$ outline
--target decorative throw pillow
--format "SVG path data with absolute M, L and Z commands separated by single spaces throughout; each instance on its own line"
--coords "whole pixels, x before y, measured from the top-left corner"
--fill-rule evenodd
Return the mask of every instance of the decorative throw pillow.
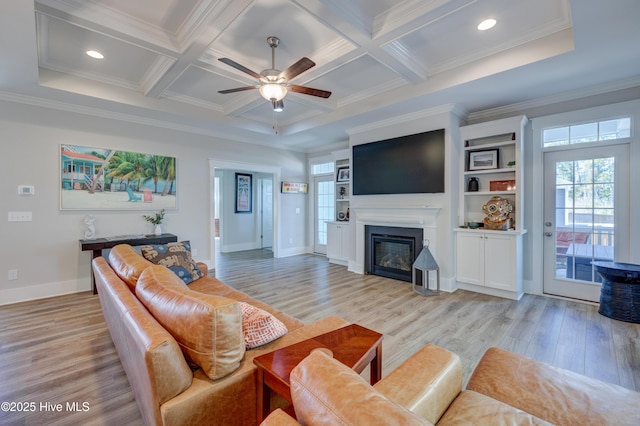
M 279 320 L 269 313 L 248 303 L 239 302 L 242 313 L 242 326 L 244 338 L 246 344 L 246 348 L 250 349 L 264 345 L 286 334 L 288 331 L 287 327 Z
M 149 245 L 141 246 L 140 249 L 143 256 L 152 263 L 164 266 L 168 268 L 173 272 L 187 284 L 204 276 L 200 269 L 192 258 L 191 253 L 190 241 L 184 241 L 182 242 L 170 243 L 163 245 Z

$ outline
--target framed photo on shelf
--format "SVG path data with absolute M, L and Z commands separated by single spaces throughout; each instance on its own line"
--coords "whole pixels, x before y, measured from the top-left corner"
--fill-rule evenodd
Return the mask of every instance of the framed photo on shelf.
M 341 166 L 337 168 L 337 171 L 336 182 L 349 182 L 350 180 L 350 167 L 348 166 Z
M 235 173 L 235 190 L 236 196 L 235 209 L 235 213 L 252 213 L 252 174 Z
M 498 150 L 496 149 L 494 150 L 489 150 L 469 152 L 468 171 L 478 170 L 494 169 L 498 168 Z

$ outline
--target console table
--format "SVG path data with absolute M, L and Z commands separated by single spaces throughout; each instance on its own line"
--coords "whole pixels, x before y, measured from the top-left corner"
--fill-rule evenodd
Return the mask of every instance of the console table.
M 102 255 L 102 250 L 112 248 L 117 245 L 122 244 L 127 244 L 132 246 L 136 246 L 152 244 L 164 244 L 172 242 L 177 242 L 177 236 L 169 233 L 165 233 L 160 235 L 148 234 L 150 235 L 126 235 L 92 239 L 93 240 L 80 239 L 81 251 L 92 251 L 93 253 L 92 260 Z M 91 277 L 92 279 L 92 288 L 93 294 L 97 294 L 97 291 L 95 283 L 95 278 L 92 271 Z

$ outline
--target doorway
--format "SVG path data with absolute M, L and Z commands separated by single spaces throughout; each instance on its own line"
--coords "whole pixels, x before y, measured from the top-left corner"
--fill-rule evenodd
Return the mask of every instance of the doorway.
M 263 243 L 260 235 L 266 235 L 264 244 L 269 244 L 274 257 L 279 257 L 280 244 L 278 239 L 280 198 L 273 194 L 274 182 L 280 182 L 281 171 L 278 167 L 247 163 L 242 163 L 217 159 L 209 159 L 211 182 L 210 200 L 211 224 L 210 233 L 211 257 L 207 262 L 211 270 L 215 268 L 215 258 L 217 252 L 260 249 Z M 236 171 L 252 174 L 252 193 L 254 197 L 254 205 L 251 213 L 239 214 L 234 213 L 235 202 L 234 177 Z M 270 201 L 262 201 L 262 187 L 270 197 Z M 259 205 L 271 207 L 268 212 L 260 213 Z M 216 223 L 219 224 L 219 239 L 215 235 Z M 265 182 L 264 187 L 259 184 L 260 180 Z M 219 180 L 216 191 L 216 176 Z M 234 223 L 241 219 L 243 223 Z M 242 233 L 243 240 L 238 240 Z M 229 241 L 234 238 L 239 241 Z M 271 189 L 267 189 L 270 183 Z M 254 238 L 248 237 L 253 234 Z
M 258 179 L 259 193 L 258 204 L 260 215 L 260 234 L 261 248 L 265 249 L 266 248 L 271 249 L 273 245 L 273 179 L 270 177 L 266 178 L 262 177 Z
M 613 261 L 620 250 L 617 245 L 626 240 L 621 234 L 628 232 L 628 219 L 629 201 L 627 196 L 621 196 L 629 186 L 629 145 L 611 145 L 603 146 L 552 151 L 544 153 L 544 236 L 543 249 L 544 271 L 544 293 L 595 302 L 599 300 L 601 279 L 593 265 L 593 261 Z
M 314 176 L 315 209 L 314 214 L 314 253 L 327 254 L 327 222 L 335 220 L 335 184 L 333 180 L 333 174 L 329 175 L 322 175 Z

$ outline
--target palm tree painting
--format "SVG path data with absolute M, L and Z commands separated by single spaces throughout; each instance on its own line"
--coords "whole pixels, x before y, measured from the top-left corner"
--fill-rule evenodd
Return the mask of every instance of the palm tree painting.
M 61 147 L 61 209 L 88 210 L 126 210 L 173 209 L 177 208 L 176 197 L 176 158 L 166 156 L 64 144 Z
M 236 198 L 235 213 L 252 213 L 252 174 L 235 173 L 236 187 Z

